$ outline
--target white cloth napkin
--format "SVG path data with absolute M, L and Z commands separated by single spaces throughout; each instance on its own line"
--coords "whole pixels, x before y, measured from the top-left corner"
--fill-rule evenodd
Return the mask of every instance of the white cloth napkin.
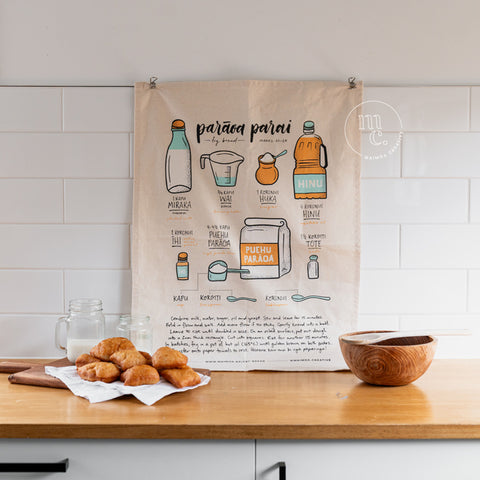
M 110 383 L 85 381 L 79 377 L 75 366 L 59 367 L 45 366 L 45 373 L 59 379 L 76 395 L 87 399 L 92 403 L 96 403 L 106 401 L 120 396 L 129 394 L 133 395 L 139 400 L 145 404 L 150 406 L 162 398 L 173 393 L 181 392 L 206 385 L 210 382 L 210 377 L 205 375 L 199 374 L 201 378 L 201 383 L 193 387 L 177 388 L 162 378 L 157 384 L 152 385 L 134 386 L 125 386 L 121 381 L 117 381 Z

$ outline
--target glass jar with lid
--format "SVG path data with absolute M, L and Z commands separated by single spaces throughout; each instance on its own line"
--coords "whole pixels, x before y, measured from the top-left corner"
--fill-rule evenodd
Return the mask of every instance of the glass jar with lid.
M 120 315 L 120 320 L 117 328 L 117 332 L 119 336 L 129 339 L 135 346 L 138 350 L 152 353 L 153 345 L 153 331 L 149 316 L 141 314 L 137 315 L 127 314 Z

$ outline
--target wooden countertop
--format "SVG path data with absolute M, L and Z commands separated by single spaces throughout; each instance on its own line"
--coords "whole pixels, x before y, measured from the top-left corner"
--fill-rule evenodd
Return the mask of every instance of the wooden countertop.
M 211 384 L 194 390 L 166 397 L 149 408 L 131 396 L 93 405 L 67 390 L 9 384 L 6 374 L 0 374 L 0 438 L 151 438 L 236 439 L 413 439 L 480 438 L 480 360 L 436 360 L 424 376 L 412 384 L 401 387 L 376 387 L 365 384 L 348 372 L 213 372 Z

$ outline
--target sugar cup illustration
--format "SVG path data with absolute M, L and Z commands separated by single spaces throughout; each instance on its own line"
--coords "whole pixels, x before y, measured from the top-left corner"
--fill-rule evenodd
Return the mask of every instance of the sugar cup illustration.
M 263 185 L 272 185 L 278 180 L 279 176 L 279 172 L 275 164 L 276 159 L 283 155 L 287 154 L 287 150 L 285 150 L 280 153 L 276 155 L 272 155 L 269 151 L 263 154 L 258 157 L 258 161 L 259 165 L 256 171 L 255 176 L 257 182 Z
M 239 166 L 244 161 L 244 157 L 234 152 L 225 150 L 220 150 L 211 153 L 201 155 L 200 160 L 200 165 L 203 170 L 205 168 L 206 160 L 208 160 L 217 186 L 224 187 L 234 187 L 236 184 Z

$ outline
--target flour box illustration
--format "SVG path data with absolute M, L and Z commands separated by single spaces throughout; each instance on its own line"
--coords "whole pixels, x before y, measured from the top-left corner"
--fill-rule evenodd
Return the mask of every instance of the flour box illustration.
M 242 279 L 275 279 L 289 273 L 291 269 L 291 233 L 288 227 L 286 219 L 280 218 L 246 218 L 244 221 L 245 225 L 240 232 L 240 268 L 249 272 L 242 271 L 240 275 Z

